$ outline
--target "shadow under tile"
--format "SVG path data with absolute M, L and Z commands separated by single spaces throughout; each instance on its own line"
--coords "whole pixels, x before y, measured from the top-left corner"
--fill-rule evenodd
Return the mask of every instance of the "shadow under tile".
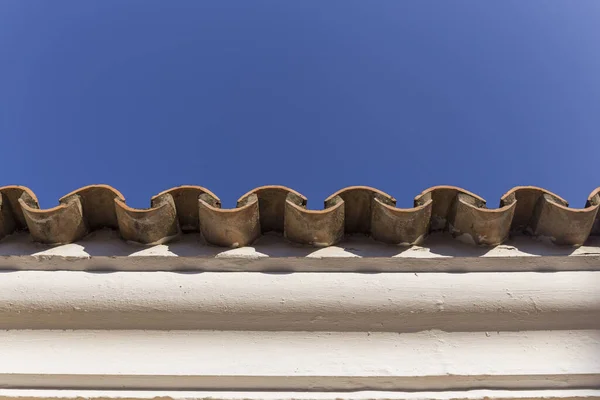
M 137 245 L 124 241 L 120 236 L 118 232 L 108 229 L 102 229 L 91 233 L 76 243 L 83 246 L 85 252 L 91 256 L 129 256 L 130 254 L 145 248 L 141 245 Z
M 356 234 L 352 235 L 347 235 L 342 242 L 337 245 L 346 252 L 356 256 L 373 258 L 374 257 L 390 258 L 400 254 L 408 249 L 408 247 L 388 244 L 377 241 L 367 235 Z
M 421 246 L 429 249 L 429 252 L 436 255 L 456 257 L 482 257 L 494 250 L 497 246 L 480 246 L 464 243 L 457 239 L 447 232 L 439 232 L 429 235 Z M 508 241 L 502 242 L 502 246 L 510 246 L 520 253 L 524 256 L 530 255 L 537 256 L 569 256 L 575 252 L 578 248 L 571 246 L 560 246 L 528 236 L 522 235 L 510 237 Z
M 210 245 L 205 242 L 199 233 L 186 233 L 165 244 L 170 252 L 180 257 L 215 257 L 219 254 L 230 249 Z
M 157 245 L 146 245 L 133 243 L 125 241 L 121 238 L 118 232 L 106 229 L 93 232 L 77 243 L 85 248 L 83 250 L 91 256 L 135 256 L 136 253 L 145 252 L 149 253 L 140 256 L 152 255 L 151 249 Z M 228 249 L 210 246 L 204 243 L 199 234 L 184 234 L 164 244 L 170 253 L 180 257 L 213 257 Z
M 56 247 L 33 242 L 29 233 L 24 231 L 22 232 L 17 232 L 7 236 L 0 241 L 0 256 L 24 256 L 34 254 Z
M 420 246 L 420 247 L 425 248 L 434 256 L 457 257 L 481 257 L 488 253 L 494 246 L 479 246 L 472 244 L 464 243 L 454 237 L 448 232 L 435 232 L 428 235 Z
M 600 255 L 600 236 L 590 236 L 587 241 L 574 252 L 578 255 Z
M 556 245 L 548 241 L 537 239 L 533 237 L 524 235 L 515 235 L 505 242 L 504 245 L 513 246 L 521 252 L 537 256 L 568 256 L 574 253 L 577 249 L 577 247 L 571 246 Z
M 285 239 L 283 235 L 269 232 L 263 235 L 252 244 L 256 251 L 256 252 L 264 254 L 270 257 L 278 258 L 287 257 L 294 257 L 298 258 L 305 257 L 315 252 L 320 248 L 311 246 L 293 243 Z

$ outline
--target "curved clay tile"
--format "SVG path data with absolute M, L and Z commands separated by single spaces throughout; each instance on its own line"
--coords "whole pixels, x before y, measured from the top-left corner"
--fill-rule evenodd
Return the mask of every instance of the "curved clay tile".
M 438 186 L 427 189 L 415 198 L 415 204 L 421 204 L 426 201 L 432 200 L 431 230 L 449 230 L 453 236 L 458 237 L 465 241 L 480 245 L 498 245 L 508 238 L 512 219 L 514 214 L 514 206 L 509 205 L 496 209 L 487 209 L 485 200 L 479 196 L 462 188 L 451 186 Z
M 427 189 L 415 198 L 415 207 L 407 209 L 395 208 L 395 198 L 379 190 L 363 186 L 347 187 L 328 197 L 323 210 L 306 210 L 307 198 L 285 186 L 265 186 L 254 189 L 241 197 L 235 209 L 223 210 L 219 199 L 210 191 L 199 186 L 182 186 L 169 189 L 153 197 L 150 209 L 135 209 L 127 206 L 121 193 L 108 185 L 92 185 L 78 189 L 61 198 L 57 207 L 40 211 L 35 193 L 23 186 L 8 186 L 0 188 L 0 238 L 22 229 L 28 229 L 34 240 L 50 244 L 67 243 L 79 240 L 89 232 L 106 227 L 119 230 L 124 239 L 146 244 L 161 243 L 179 234 L 181 230 L 185 232 L 201 232 L 208 243 L 228 247 L 249 245 L 263 233 L 270 231 L 282 232 L 289 241 L 317 246 L 331 245 L 340 241 L 344 234 L 360 233 L 370 235 L 378 241 L 393 244 L 412 244 L 420 242 L 430 231 L 446 230 L 459 237 L 480 245 L 495 245 L 503 242 L 509 234 L 522 232 L 549 238 L 557 244 L 582 245 L 590 234 L 600 236 L 600 188 L 592 191 L 584 209 L 571 209 L 565 200 L 546 190 L 535 187 L 515 187 L 503 196 L 498 209 L 487 209 L 485 200 L 473 193 L 454 186 L 438 186 Z
M 306 210 L 306 198 L 297 196 L 294 192 L 288 193 L 285 205 L 284 224 L 284 236 L 289 240 L 293 242 L 312 245 L 320 247 L 333 245 L 343 239 L 344 231 L 345 209 L 343 200 L 338 195 L 328 202 L 324 210 Z
M 199 226 L 198 199 L 203 194 L 207 194 L 213 198 L 215 203 L 220 205 L 220 201 L 212 192 L 205 188 L 198 186 L 185 185 L 169 189 L 160 193 L 152 198 L 152 201 L 157 201 L 161 198 L 167 195 L 172 196 L 176 210 L 180 229 L 184 232 L 199 232 Z
M 243 202 L 233 209 L 221 209 L 216 197 L 206 194 L 202 194 L 198 200 L 199 220 L 200 231 L 207 242 L 214 245 L 225 247 L 242 247 L 250 244 L 256 240 L 261 234 L 259 214 L 259 209 L 258 198 L 256 194 L 251 194 L 245 197 Z
M 511 232 L 522 232 L 526 231 L 531 222 L 538 200 L 545 194 L 552 198 L 556 204 L 560 204 L 566 207 L 568 206 L 568 202 L 560 197 L 544 189 L 531 186 L 519 186 L 511 189 L 501 197 L 500 206 L 504 206 L 516 202 L 516 206 L 513 220 L 511 224 Z
M 460 236 L 470 242 L 473 242 L 478 245 L 498 245 L 507 239 L 509 235 L 511 223 L 515 209 L 515 204 L 508 205 L 497 209 L 489 209 L 481 207 L 479 202 L 475 200 L 471 196 L 463 193 L 459 193 L 456 198 L 453 212 L 450 218 L 451 230 L 452 234 L 456 237 Z
M 34 208 L 39 208 L 37 199 L 34 193 L 29 189 L 23 186 L 6 186 L 0 188 L 0 239 L 7 235 L 11 234 L 17 230 L 22 230 L 27 228 L 27 223 L 19 202 L 19 198 L 23 197 L 23 199 L 34 206 Z
M 501 204 L 507 204 L 516 203 L 516 209 L 512 224 L 511 230 L 530 233 L 535 236 L 548 238 L 556 244 L 569 245 L 582 245 L 590 234 L 596 220 L 599 204 L 596 191 L 588 201 L 588 206 L 583 209 L 576 209 L 568 208 L 568 203 L 563 199 L 547 190 L 535 187 L 515 187 L 508 192 L 501 198 Z
M 400 209 L 382 202 L 379 198 L 375 198 L 372 204 L 371 234 L 375 240 L 381 241 L 390 244 L 395 244 L 408 245 L 420 243 L 428 233 L 432 208 L 432 201 L 428 200 L 422 205 L 409 209 Z
M 432 205 L 430 231 L 448 230 L 448 224 L 449 220 L 453 219 L 454 208 L 454 204 L 458 194 L 463 194 L 469 198 L 471 204 L 477 207 L 484 208 L 486 203 L 484 199 L 473 193 L 458 187 L 450 186 L 436 186 L 427 189 L 415 198 L 414 202 L 416 207 L 422 205 L 431 199 Z
M 586 208 L 594 206 L 600 204 L 600 187 L 593 191 L 588 197 L 586 204 Z M 598 212 L 591 231 L 590 235 L 600 235 L 600 212 Z
M 65 200 L 58 206 L 48 209 L 42 210 L 38 208 L 38 204 L 26 199 L 22 196 L 18 200 L 32 238 L 36 241 L 48 244 L 61 244 L 70 243 L 78 240 L 85 236 L 87 231 L 83 217 L 83 211 L 81 202 L 79 197 L 75 196 Z
M 179 233 L 179 228 L 175 205 L 172 196 L 168 193 L 152 201 L 152 207 L 148 209 L 135 209 L 128 206 L 117 198 L 114 199 L 115 208 L 120 232 L 122 237 L 126 240 L 143 244 L 155 244 L 162 243 L 175 236 Z
M 373 188 L 365 186 L 352 186 L 340 190 L 328 197 L 325 201 L 326 205 L 338 196 L 344 201 L 345 213 L 345 233 L 350 234 L 357 233 L 370 234 L 371 230 L 371 217 L 372 203 L 374 198 L 379 199 L 382 203 L 395 206 L 396 200 L 388 194 Z
M 117 199 L 122 202 L 126 201 L 119 191 L 108 185 L 89 185 L 76 190 L 64 196 L 60 199 L 60 203 L 67 202 L 78 196 L 81 202 L 83 215 L 87 228 L 91 231 L 107 227 L 113 229 L 119 228 L 115 207 L 114 200 Z
M 256 195 L 258 200 L 261 232 L 264 233 L 272 231 L 279 232 L 283 232 L 284 228 L 285 202 L 288 194 L 292 193 L 302 200 L 305 206 L 307 200 L 304 196 L 294 190 L 284 186 L 272 185 L 257 188 L 243 195 L 238 201 L 238 207 L 246 203 L 249 196 Z

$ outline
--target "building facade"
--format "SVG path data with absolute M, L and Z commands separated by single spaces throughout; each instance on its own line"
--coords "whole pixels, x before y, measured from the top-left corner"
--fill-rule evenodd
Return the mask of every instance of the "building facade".
M 0 399 L 367 399 L 600 399 L 600 245 L 597 190 L 591 194 L 585 209 L 571 209 L 560 197 L 538 188 L 515 188 L 504 196 L 498 209 L 487 209 L 483 198 L 454 187 L 434 187 L 417 197 L 414 208 L 400 210 L 391 196 L 367 187 L 342 189 L 325 201 L 325 210 L 307 210 L 304 196 L 285 187 L 261 187 L 243 196 L 234 210 L 221 210 L 218 198 L 204 188 L 190 186 L 171 189 L 153 198 L 150 210 L 130 209 L 116 190 L 97 184 L 63 196 L 58 207 L 40 211 L 34 194 L 24 187 L 0 187 L 0 329 Z

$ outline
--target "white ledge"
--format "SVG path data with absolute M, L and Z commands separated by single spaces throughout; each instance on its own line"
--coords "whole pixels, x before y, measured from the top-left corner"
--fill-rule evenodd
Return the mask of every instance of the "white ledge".
M 557 331 L 470 333 L 447 333 L 435 331 L 416 333 L 265 332 L 105 331 L 0 331 L 0 387 L 8 388 L 117 389 L 127 388 L 141 390 L 267 390 L 314 391 L 378 390 L 454 390 L 487 389 L 521 390 L 528 389 L 591 389 L 600 387 L 600 331 Z
M 147 271 L 183 270 L 188 271 L 280 271 L 313 272 L 368 271 L 376 272 L 495 271 L 535 271 L 600 270 L 600 238 L 594 237 L 581 247 L 561 247 L 525 237 L 516 237 L 504 244 L 494 247 L 479 247 L 462 243 L 446 234 L 432 234 L 422 246 L 403 247 L 384 245 L 366 237 L 350 236 L 341 245 L 324 248 L 305 247 L 287 243 L 282 237 L 269 235 L 261 237 L 254 246 L 235 249 L 226 249 L 204 245 L 199 235 L 188 234 L 169 244 L 150 246 L 142 246 L 124 242 L 113 231 L 97 231 L 80 242 L 58 246 L 48 246 L 30 242 L 28 235 L 18 234 L 6 238 L 0 242 L 0 269 L 9 270 L 102 270 Z
M 566 329 L 595 329 L 600 327 L 600 272 L 510 273 L 505 272 L 453 274 L 443 273 L 382 273 L 378 274 L 340 273 L 317 273 L 309 274 L 129 272 L 99 273 L 63 271 L 50 272 L 17 271 L 0 273 L 0 329 L 195 329 L 301 331 L 377 331 L 410 332 L 432 329 L 448 331 L 500 331 Z
M 0 389 L 0 400 L 81 400 L 82 398 L 90 400 L 185 400 L 596 400 L 600 399 L 600 390 L 572 389 L 546 390 L 488 390 L 403 392 L 399 391 L 310 392 L 272 392 L 198 391 L 166 391 L 96 390 L 52 390 L 18 389 Z

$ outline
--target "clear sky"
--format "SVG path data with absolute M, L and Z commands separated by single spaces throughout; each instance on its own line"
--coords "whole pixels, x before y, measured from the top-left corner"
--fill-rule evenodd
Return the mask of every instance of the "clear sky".
M 497 207 L 500 196 L 514 185 L 539 185 L 555 192 L 581 208 L 588 194 L 600 183 L 600 1 L 278 1 L 133 0 L 71 1 L 0 1 L 0 140 L 2 163 L 0 185 L 17 184 L 32 187 L 44 207 L 54 206 L 61 196 L 81 186 L 96 183 L 110 183 L 122 192 L 131 206 L 148 207 L 150 196 L 175 185 L 192 184 L 208 187 L 220 197 L 225 207 L 233 207 L 237 198 L 257 185 L 274 184 L 288 185 L 309 197 L 309 208 L 318 209 L 326 196 L 347 185 L 370 185 L 396 196 L 399 207 L 411 206 L 413 197 L 429 186 L 444 184 L 461 186 L 485 197 L 489 207 Z

